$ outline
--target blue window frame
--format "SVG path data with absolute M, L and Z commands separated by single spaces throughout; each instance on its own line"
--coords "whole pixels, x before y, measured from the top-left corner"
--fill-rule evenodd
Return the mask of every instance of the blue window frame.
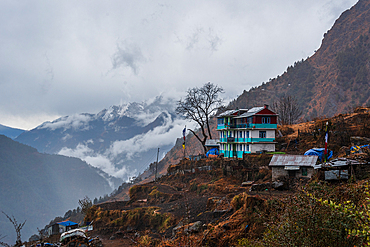
M 262 123 L 265 124 L 270 124 L 270 117 L 262 117 Z
M 259 138 L 266 138 L 266 131 L 259 131 Z

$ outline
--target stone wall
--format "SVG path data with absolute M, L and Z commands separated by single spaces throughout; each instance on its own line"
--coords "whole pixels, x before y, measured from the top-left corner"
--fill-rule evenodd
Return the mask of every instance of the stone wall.
M 284 166 L 274 166 L 276 167 L 272 167 L 272 181 L 275 181 L 282 177 L 289 177 L 289 173 L 287 169 L 286 171 L 284 168 Z M 302 167 L 300 167 L 300 169 L 295 171 L 295 177 L 298 178 L 311 178 L 315 173 L 315 171 L 313 167 L 307 167 L 307 176 L 302 176 Z

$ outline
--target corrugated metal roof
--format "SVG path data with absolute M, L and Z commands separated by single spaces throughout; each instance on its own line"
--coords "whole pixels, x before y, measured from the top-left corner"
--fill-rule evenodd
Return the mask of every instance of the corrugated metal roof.
M 207 139 L 205 145 L 206 146 L 218 146 L 220 145 L 216 142 L 220 141 L 217 139 Z
M 256 112 L 249 112 L 251 113 L 248 112 L 246 113 L 245 113 L 239 116 L 235 117 L 236 118 L 244 118 L 249 117 L 255 115 Z
M 264 109 L 264 107 L 254 107 L 250 109 L 249 108 L 248 113 L 256 113 Z
M 221 117 L 230 116 L 236 112 L 238 111 L 236 110 L 228 110 L 218 115 L 217 117 Z
M 325 168 L 340 167 L 351 165 L 354 165 L 367 164 L 362 162 L 361 161 L 344 158 L 338 158 L 329 161 L 325 163 L 320 164 L 315 166 L 315 169 Z
M 309 166 L 313 167 L 316 163 L 318 156 L 302 155 L 288 155 L 274 154 L 270 162 L 269 166 L 285 166 L 283 167 L 290 166 Z
M 218 115 L 217 117 L 220 117 L 235 116 L 234 114 L 239 112 L 241 113 L 243 113 L 249 110 L 247 109 L 239 109 L 237 110 L 228 110 Z

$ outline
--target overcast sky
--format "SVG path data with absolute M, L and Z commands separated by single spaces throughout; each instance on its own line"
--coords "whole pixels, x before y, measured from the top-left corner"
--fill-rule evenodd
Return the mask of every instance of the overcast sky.
M 355 4 L 357 0 L 261 0 L 234 0 L 212 1 L 208 0 L 168 1 L 141 0 L 129 1 L 120 0 L 96 1 L 89 0 L 69 1 L 33 1 L 1 0 L 0 5 L 0 124 L 18 128 L 29 129 L 58 117 L 78 113 L 96 113 L 110 106 L 134 101 L 141 102 L 159 95 L 180 98 L 189 87 L 200 86 L 209 81 L 224 88 L 226 99 L 236 98 L 242 92 L 282 74 L 294 62 L 312 55 L 320 46 L 324 33 L 330 29 L 341 13 Z

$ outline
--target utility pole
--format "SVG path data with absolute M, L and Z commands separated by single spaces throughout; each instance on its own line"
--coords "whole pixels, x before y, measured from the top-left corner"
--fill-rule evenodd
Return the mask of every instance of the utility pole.
M 158 148 L 157 155 L 156 167 L 155 176 L 155 181 L 157 181 L 157 172 L 158 160 L 159 152 L 160 148 Z

